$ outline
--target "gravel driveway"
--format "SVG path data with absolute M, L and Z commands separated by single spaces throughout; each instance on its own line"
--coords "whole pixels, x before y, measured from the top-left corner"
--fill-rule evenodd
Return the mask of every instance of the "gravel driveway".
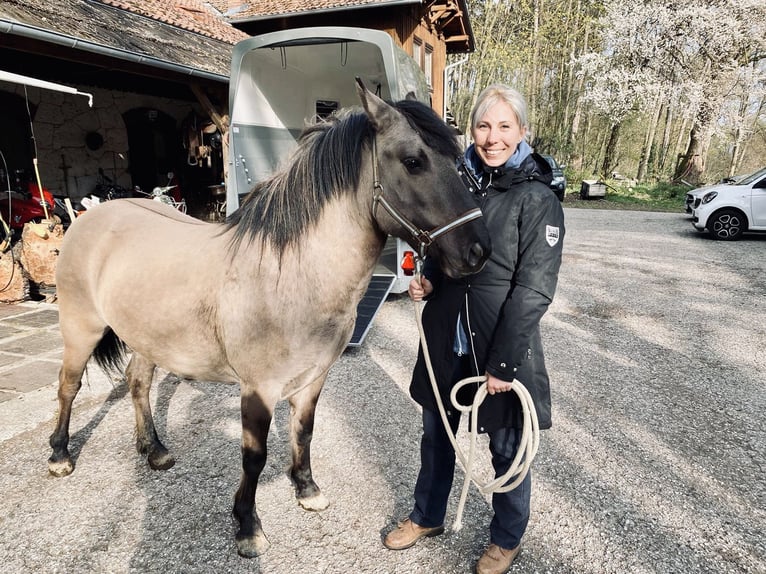
M 766 423 L 766 236 L 747 237 L 736 243 L 715 242 L 697 234 L 683 214 L 566 209 L 567 235 L 557 298 L 544 319 L 544 339 L 553 386 L 554 428 L 544 432 L 534 471 L 533 514 L 514 573 L 766 573 Z M 269 458 L 257 495 L 259 513 L 273 547 L 259 559 L 245 560 L 236 555 L 231 504 L 240 474 L 238 387 L 161 377 L 154 389 L 158 430 L 179 462 L 167 472 L 152 472 L 133 448 L 133 411 L 123 383 L 110 387 L 96 370 L 76 401 L 72 427 L 76 472 L 63 480 L 49 477 L 46 464 L 52 419 L 0 442 L 0 571 L 7 573 L 263 573 L 267 574 L 468 573 L 487 542 L 490 502 L 472 489 L 460 531 L 429 539 L 406 552 L 384 550 L 380 536 L 408 513 L 418 463 L 419 413 L 406 392 L 418 342 L 412 303 L 394 295 L 384 305 L 362 348 L 347 352 L 332 370 L 318 408 L 313 454 L 315 477 L 332 503 L 327 511 L 306 514 L 296 503 L 285 470 L 289 462 L 286 404 L 279 406 L 270 437 Z M 15 406 L 55 412 L 54 386 Z M 463 476 L 458 471 L 447 521 L 452 521 Z M 490 468 L 484 447 L 481 468 Z

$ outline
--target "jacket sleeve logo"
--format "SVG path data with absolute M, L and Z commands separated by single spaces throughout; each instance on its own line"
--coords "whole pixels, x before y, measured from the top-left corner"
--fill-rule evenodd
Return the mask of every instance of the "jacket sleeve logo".
M 548 244 L 552 247 L 558 243 L 560 234 L 559 227 L 549 226 L 551 225 L 546 225 L 546 240 Z

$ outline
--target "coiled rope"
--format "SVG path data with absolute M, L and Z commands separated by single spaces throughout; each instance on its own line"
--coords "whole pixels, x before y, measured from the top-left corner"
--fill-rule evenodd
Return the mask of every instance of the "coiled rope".
M 450 394 L 450 400 L 453 406 L 462 413 L 470 413 L 469 424 L 470 443 L 467 457 L 457 443 L 455 434 L 451 430 L 445 409 L 433 370 L 422 321 L 423 302 L 415 301 L 416 320 L 420 336 L 421 345 L 432 388 L 440 415 L 447 435 L 460 462 L 464 469 L 465 477 L 452 531 L 459 531 L 462 527 L 462 516 L 471 482 L 475 484 L 482 494 L 499 493 L 507 492 L 517 487 L 526 477 L 539 445 L 539 425 L 537 413 L 531 396 L 522 383 L 514 378 L 511 389 L 517 394 L 521 404 L 523 413 L 523 423 L 521 440 L 515 457 L 505 474 L 484 484 L 480 483 L 476 475 L 474 468 L 476 442 L 478 437 L 477 424 L 479 407 L 488 393 L 485 375 L 468 377 L 461 380 L 454 385 Z M 458 402 L 457 395 L 460 388 L 471 383 L 481 383 L 471 405 L 463 405 Z M 415 277 L 419 280 L 419 274 Z

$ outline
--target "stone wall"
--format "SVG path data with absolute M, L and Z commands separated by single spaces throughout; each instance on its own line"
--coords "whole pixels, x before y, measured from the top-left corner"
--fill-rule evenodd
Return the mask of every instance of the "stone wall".
M 112 91 L 84 86 L 76 86 L 78 90 L 93 94 L 93 108 L 89 107 L 87 97 L 32 87 L 25 88 L 31 103 L 38 107 L 33 122 L 40 175 L 43 186 L 56 195 L 69 195 L 75 201 L 91 192 L 98 181 L 98 169 L 102 168 L 105 174 L 127 189 L 131 188 L 131 178 L 128 169 L 128 138 L 122 115 L 131 109 L 147 107 L 159 110 L 175 118 L 179 127 L 183 118 L 193 109 L 200 113 L 202 109 L 185 101 L 131 93 Z M 88 132 L 97 132 L 103 139 L 103 145 L 95 151 L 88 148 L 84 141 Z M 0 90 L 17 94 L 23 98 L 25 93 L 24 86 L 0 82 Z M 0 110 L 0 120 L 3 114 Z
M 36 109 L 32 124 L 42 185 L 55 195 L 70 196 L 73 203 L 92 192 L 98 182 L 100 167 L 107 176 L 126 189 L 132 185 L 128 161 L 128 134 L 123 119 L 123 113 L 136 108 L 156 109 L 174 118 L 179 128 L 183 119 L 193 110 L 200 114 L 200 108 L 187 101 L 79 86 L 77 90 L 93 94 L 93 107 L 89 107 L 87 97 L 30 87 L 0 81 L 0 90 L 12 93 L 24 98 L 26 92 L 31 108 Z M 0 255 L 0 302 L 13 302 L 30 298 L 31 287 L 51 286 L 56 282 L 54 277 L 58 251 L 64 230 L 59 225 L 45 237 L 24 230 L 24 237 L 14 247 L 14 253 L 6 252 Z M 90 132 L 97 132 L 103 139 L 103 145 L 94 151 L 86 145 L 86 135 Z M 18 134 L 18 142 L 27 139 L 26 133 Z M 0 122 L 9 110 L 0 110 Z M 7 182 L 3 181 L 0 190 L 5 190 Z M 8 166 L 10 171 L 20 166 Z

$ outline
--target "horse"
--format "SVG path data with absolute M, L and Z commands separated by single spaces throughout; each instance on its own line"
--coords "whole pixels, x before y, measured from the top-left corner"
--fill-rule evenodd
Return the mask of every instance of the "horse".
M 352 335 L 356 312 L 388 235 L 400 236 L 421 252 L 437 258 L 445 274 L 454 278 L 479 271 L 490 254 L 490 240 L 479 209 L 457 173 L 456 159 L 460 151 L 453 133 L 428 106 L 407 99 L 392 103 L 373 95 L 360 82 L 356 89 L 363 106 L 351 106 L 332 118 L 305 127 L 285 168 L 254 187 L 225 222 L 203 222 L 153 200 L 129 198 L 102 203 L 77 218 L 65 234 L 57 264 L 56 280 L 63 353 L 58 390 L 58 419 L 50 440 L 49 472 L 55 476 L 69 475 L 75 467 L 68 449 L 71 410 L 90 356 L 106 371 L 120 370 L 129 351 L 133 351 L 124 373 L 135 410 L 136 448 L 154 470 L 169 469 L 176 461 L 157 436 L 148 397 L 156 366 L 187 379 L 240 384 L 242 431 L 242 472 L 232 511 L 240 526 L 235 538 L 239 555 L 254 558 L 270 547 L 254 505 L 257 483 L 266 462 L 267 435 L 277 401 L 290 401 L 291 479 L 299 505 L 308 510 L 323 510 L 330 504 L 311 475 L 310 450 L 317 401 L 330 368 L 343 352 Z

